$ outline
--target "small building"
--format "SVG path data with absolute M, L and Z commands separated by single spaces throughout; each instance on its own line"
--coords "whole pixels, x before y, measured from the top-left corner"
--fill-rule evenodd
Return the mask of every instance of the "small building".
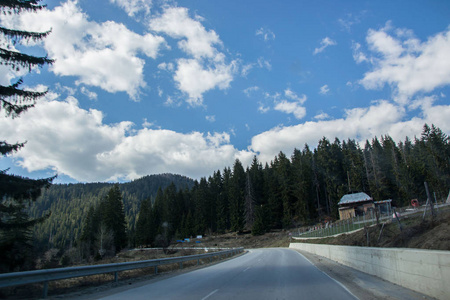
M 390 215 L 392 210 L 392 199 L 386 199 L 388 200 L 375 201 L 374 204 L 377 210 L 380 214 L 383 214 Z
M 373 200 L 370 196 L 362 192 L 358 192 L 360 193 L 355 193 L 344 195 L 340 200 L 338 204 L 339 208 L 339 216 L 341 220 L 352 218 L 367 212 L 369 210 L 375 207 Z

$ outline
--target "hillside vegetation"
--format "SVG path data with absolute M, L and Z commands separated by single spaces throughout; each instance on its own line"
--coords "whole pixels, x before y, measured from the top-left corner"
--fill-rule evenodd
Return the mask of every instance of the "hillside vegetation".
M 63 249 L 68 247 L 77 243 L 81 235 L 82 229 L 82 225 L 87 215 L 90 207 L 96 207 L 114 185 L 111 183 L 89 183 L 81 184 L 56 184 L 51 186 L 48 190 L 44 190 L 42 195 L 34 204 L 33 202 L 29 209 L 31 217 L 38 217 L 44 215 L 48 212 L 51 212 L 49 219 L 43 223 L 39 224 L 35 227 L 34 236 L 35 245 L 42 250 L 53 248 Z M 163 174 L 159 175 L 153 175 L 144 177 L 137 180 L 119 185 L 123 198 L 124 210 L 127 224 L 129 229 L 134 227 L 142 199 L 154 199 L 157 193 L 158 189 L 164 189 L 172 183 L 179 189 L 189 189 L 195 184 L 193 180 L 183 176 L 170 174 Z
M 431 190 L 440 199 L 446 197 L 450 184 L 450 147 L 449 138 L 438 128 L 425 125 L 421 137 L 412 141 L 408 139 L 396 144 L 391 137 L 385 136 L 368 141 L 362 150 L 354 139 L 341 142 L 337 137 L 332 144 L 325 138 L 320 140 L 316 149 L 311 151 L 307 145 L 301 151 L 296 149 L 290 158 L 281 152 L 268 164 L 262 165 L 255 157 L 251 165 L 245 169 L 240 161 L 236 160 L 232 168 L 228 167 L 198 181 L 181 176 L 168 174 L 147 176 L 129 183 L 119 184 L 122 196 L 130 246 L 164 244 L 171 240 L 203 234 L 250 231 L 256 235 L 275 229 L 284 229 L 313 223 L 327 216 L 336 219 L 338 215 L 337 204 L 341 197 L 349 191 L 364 191 L 376 200 L 393 199 L 393 204 L 399 206 L 408 205 L 410 200 L 416 198 L 423 202 L 426 198 L 423 182 L 427 181 Z M 43 193 L 42 197 L 30 207 L 31 217 L 39 217 L 50 211 L 51 217 L 35 229 L 35 241 L 45 248 L 64 248 L 77 243 L 90 207 L 97 207 L 113 185 L 108 183 L 54 185 Z

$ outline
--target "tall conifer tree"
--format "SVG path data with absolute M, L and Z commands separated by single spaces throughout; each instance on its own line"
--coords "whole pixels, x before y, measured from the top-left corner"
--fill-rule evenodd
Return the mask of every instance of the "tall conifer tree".
M 49 187 L 54 177 L 43 179 L 35 180 L 14 175 L 7 174 L 7 170 L 0 170 L 0 252 L 2 253 L 0 261 L 0 271 L 12 271 L 29 268 L 31 255 L 17 256 L 17 251 L 28 252 L 31 248 L 31 229 L 35 224 L 44 220 L 46 218 L 30 219 L 24 210 L 28 203 L 37 199 L 41 192 L 42 188 Z M 39 57 L 25 54 L 16 50 L 14 46 L 21 42 L 38 41 L 46 37 L 51 32 L 36 32 L 17 30 L 0 26 L 0 34 L 2 41 L 0 48 L 0 63 L 17 71 L 23 68 L 30 70 L 35 67 L 53 63 L 48 57 Z M 47 92 L 39 92 L 19 89 L 23 81 L 20 77 L 14 84 L 6 86 L 0 85 L 0 109 L 9 117 L 15 118 L 28 109 L 34 106 L 36 100 L 44 96 Z M 46 7 L 39 4 L 40 0 L 9 0 L 0 2 L 0 13 L 7 14 L 19 14 L 25 11 L 35 12 Z M 0 154 L 5 156 L 19 150 L 25 143 L 10 144 L 0 137 Z

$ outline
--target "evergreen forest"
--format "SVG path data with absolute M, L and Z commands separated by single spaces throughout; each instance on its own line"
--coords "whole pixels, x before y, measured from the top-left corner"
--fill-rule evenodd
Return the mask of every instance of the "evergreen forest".
M 377 200 L 392 199 L 394 207 L 409 205 L 411 199 L 419 199 L 423 204 L 426 200 L 424 182 L 428 183 L 431 191 L 439 199 L 447 198 L 450 186 L 450 138 L 437 127 L 424 125 L 422 135 L 416 139 L 396 143 L 389 135 L 367 141 L 363 148 L 354 140 L 341 141 L 337 138 L 331 143 L 326 137 L 320 140 L 316 149 L 311 150 L 306 144 L 302 150 L 295 149 L 290 157 L 281 152 L 269 163 L 261 164 L 256 157 L 246 169 L 238 159 L 231 166 L 195 181 L 182 176 L 169 174 L 148 176 L 132 182 L 114 185 L 106 183 L 55 185 L 43 192 L 42 196 L 30 207 L 30 215 L 36 218 L 51 213 L 47 221 L 36 226 L 35 241 L 41 250 L 56 248 L 61 249 L 83 247 L 83 256 L 96 256 L 100 252 L 113 252 L 124 247 L 148 246 L 165 247 L 176 240 L 201 235 L 230 232 L 251 232 L 257 236 L 273 229 L 283 229 L 312 224 L 327 218 L 338 219 L 338 202 L 343 195 L 353 192 L 365 192 Z M 116 206 L 116 221 L 120 219 L 120 211 L 124 211 L 122 241 L 113 242 L 117 237 L 112 225 L 101 228 L 108 213 L 106 204 L 112 189 L 116 189 L 116 197 L 123 205 Z

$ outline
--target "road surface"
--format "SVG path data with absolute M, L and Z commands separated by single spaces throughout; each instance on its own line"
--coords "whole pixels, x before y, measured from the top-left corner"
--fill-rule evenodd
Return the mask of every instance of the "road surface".
M 246 254 L 212 266 L 190 272 L 107 296 L 101 299 L 111 300 L 116 299 L 195 299 L 199 300 L 214 299 L 253 299 L 257 300 L 266 299 L 357 299 L 347 289 L 311 264 L 306 258 L 296 251 L 289 249 L 276 248 L 272 249 L 259 249 L 251 250 Z

